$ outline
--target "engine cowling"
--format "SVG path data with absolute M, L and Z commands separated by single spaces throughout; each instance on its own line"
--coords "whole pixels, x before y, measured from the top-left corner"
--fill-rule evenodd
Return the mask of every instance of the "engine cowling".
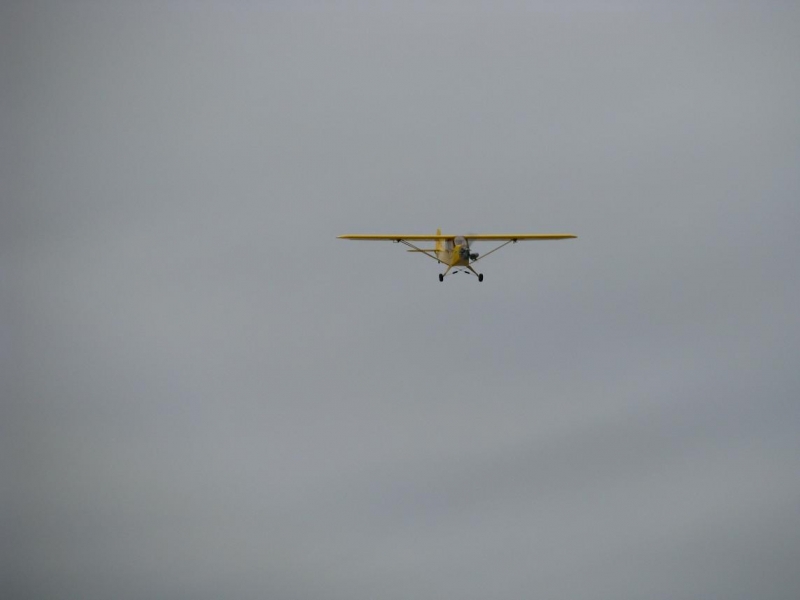
M 454 239 L 454 245 L 460 246 L 460 257 L 464 260 L 473 261 L 477 259 L 479 255 L 477 252 L 471 252 L 469 241 L 468 239 L 462 236 L 456 236 Z

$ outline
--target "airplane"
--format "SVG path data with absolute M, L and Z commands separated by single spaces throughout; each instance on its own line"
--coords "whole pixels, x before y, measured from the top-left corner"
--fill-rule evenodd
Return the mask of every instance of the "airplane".
M 441 283 L 447 275 L 459 272 L 458 268 L 462 268 L 461 273 L 477 275 L 479 283 L 483 281 L 483 274 L 476 272 L 472 265 L 509 244 L 527 240 L 554 240 L 576 238 L 573 234 L 480 234 L 452 235 L 442 234 L 439 228 L 434 235 L 372 234 L 355 234 L 339 235 L 338 239 L 377 241 L 390 241 L 403 244 L 410 247 L 409 252 L 421 253 L 434 259 L 439 263 L 447 266 L 445 272 L 438 275 Z M 498 241 L 505 242 L 481 256 L 471 248 L 471 244 L 477 241 Z M 434 248 L 420 248 L 413 242 L 430 241 L 436 242 Z

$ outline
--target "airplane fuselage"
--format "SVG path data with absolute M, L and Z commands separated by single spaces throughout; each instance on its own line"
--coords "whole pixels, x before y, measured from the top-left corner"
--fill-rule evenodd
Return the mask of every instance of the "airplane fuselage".
M 454 267 L 459 266 L 467 266 L 470 262 L 469 253 L 462 250 L 463 246 L 459 245 L 455 245 L 449 249 L 437 250 L 436 255 L 438 260 L 446 265 Z
M 454 238 L 443 241 L 438 241 L 435 248 L 435 255 L 439 261 L 451 267 L 468 266 L 472 260 L 477 259 L 477 254 L 471 254 L 468 241 L 462 236 L 455 236 Z

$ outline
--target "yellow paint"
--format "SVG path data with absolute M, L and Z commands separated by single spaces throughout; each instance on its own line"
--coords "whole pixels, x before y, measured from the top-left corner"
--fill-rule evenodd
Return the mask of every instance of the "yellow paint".
M 437 238 L 435 246 L 435 251 L 438 256 L 438 253 L 443 251 L 444 249 L 444 244 L 443 240 Z M 436 236 L 441 236 L 441 229 L 436 228 L 438 229 L 437 230 Z
M 477 276 L 479 281 L 483 281 L 483 275 L 474 270 L 472 265 L 498 250 L 514 242 L 529 240 L 555 240 L 576 238 L 576 235 L 567 233 L 545 234 L 522 233 L 518 234 L 469 234 L 465 236 L 448 235 L 442 234 L 439 228 L 435 235 L 401 234 L 349 234 L 337 236 L 341 239 L 378 241 L 391 241 L 404 244 L 410 247 L 410 252 L 422 253 L 446 265 L 447 269 L 439 275 L 440 281 L 455 267 L 464 267 Z M 494 248 L 473 260 L 469 259 L 469 253 L 465 258 L 461 253 L 462 247 L 469 247 L 473 241 L 496 241 L 504 243 Z M 412 242 L 431 241 L 435 242 L 435 249 L 421 249 Z M 458 240 L 459 244 L 454 243 L 457 238 L 463 238 Z
M 398 241 L 402 240 L 411 241 L 452 241 L 457 235 L 439 234 L 434 235 L 400 234 L 349 234 L 336 236 L 341 239 L 376 241 Z M 537 234 L 521 233 L 519 234 L 471 234 L 463 236 L 472 241 L 506 241 L 549 240 L 570 239 L 578 237 L 573 234 L 558 233 L 556 234 Z

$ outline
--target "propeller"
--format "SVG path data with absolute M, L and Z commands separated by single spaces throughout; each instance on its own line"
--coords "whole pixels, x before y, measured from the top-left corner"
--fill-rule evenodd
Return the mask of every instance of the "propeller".
M 479 254 L 471 251 L 469 237 L 461 236 L 456 236 L 454 239 L 454 244 L 459 247 L 460 258 L 468 263 L 478 259 Z
M 468 255 L 471 262 L 477 260 L 479 253 L 472 251 L 471 246 L 471 242 L 470 235 L 478 235 L 473 233 L 468 233 L 465 237 L 465 239 L 467 246 Z

